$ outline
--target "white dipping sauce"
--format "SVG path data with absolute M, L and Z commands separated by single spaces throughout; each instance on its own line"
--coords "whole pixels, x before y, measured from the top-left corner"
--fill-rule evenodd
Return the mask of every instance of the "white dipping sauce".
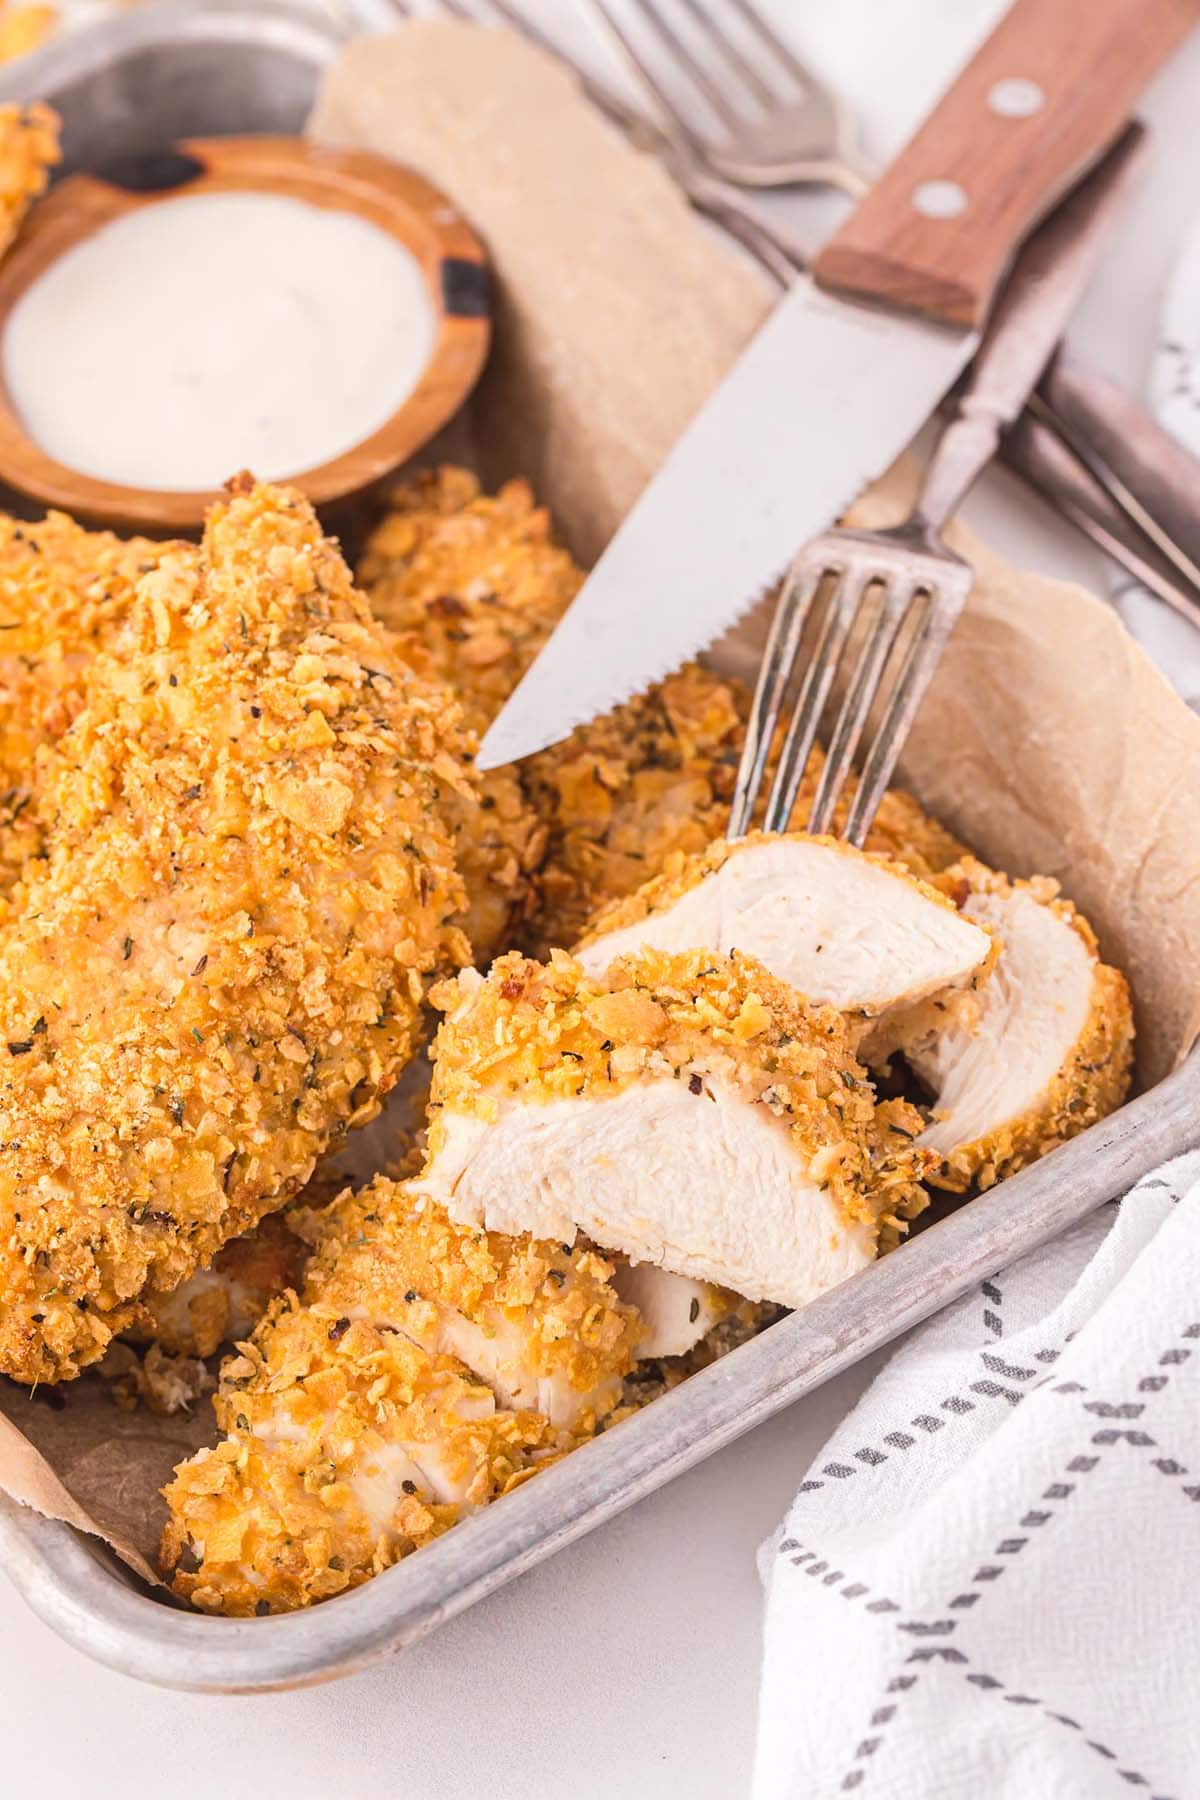
M 266 480 L 291 476 L 339 455 L 377 430 L 412 391 L 427 364 L 433 341 L 433 313 L 420 267 L 413 254 L 383 230 L 352 214 L 265 192 L 176 196 L 111 222 L 59 258 L 28 289 L 11 313 L 2 344 L 3 381 L 28 433 L 52 457 L 83 473 L 126 485 L 175 490 L 213 489 L 245 467 Z

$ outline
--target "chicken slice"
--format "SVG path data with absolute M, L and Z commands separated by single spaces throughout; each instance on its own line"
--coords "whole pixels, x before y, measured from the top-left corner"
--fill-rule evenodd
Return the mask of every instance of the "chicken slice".
M 695 1280 L 650 1263 L 616 1262 L 611 1282 L 622 1300 L 637 1309 L 644 1330 L 638 1342 L 639 1361 L 684 1355 L 715 1329 L 739 1304 L 738 1296 L 712 1284 Z
M 209 1267 L 199 1270 L 167 1294 L 147 1296 L 145 1325 L 129 1334 L 135 1342 L 150 1339 L 165 1353 L 201 1358 L 212 1356 L 224 1343 L 236 1343 L 249 1336 L 273 1299 L 298 1283 L 308 1252 L 306 1243 L 289 1227 L 286 1212 L 268 1214 L 253 1231 L 224 1244 Z
M 175 1568 L 186 1547 L 199 1569 L 176 1575 L 175 1589 L 209 1610 L 248 1611 L 261 1601 L 280 1609 L 306 1603 L 366 1578 L 589 1433 L 619 1403 L 641 1331 L 639 1318 L 613 1291 L 611 1266 L 592 1249 L 501 1236 L 454 1224 L 416 1185 L 380 1177 L 359 1193 L 345 1193 L 319 1218 L 301 1297 L 276 1301 L 239 1359 L 225 1366 L 215 1408 L 226 1440 L 182 1465 L 166 1495 L 173 1515 L 166 1542 L 167 1565 Z M 310 1556 L 314 1530 L 322 1551 L 315 1565 Z
M 1134 1023 L 1125 976 L 1100 960 L 1095 936 L 1084 917 L 1058 896 L 1057 884 L 1044 878 L 1013 882 L 968 858 L 943 878 L 967 915 L 997 933 L 1002 946 L 994 974 L 980 996 L 980 1017 L 972 1030 L 953 1023 L 906 1047 L 906 1059 L 935 1097 L 934 1121 L 919 1140 L 945 1160 L 933 1181 L 957 1192 L 976 1182 L 985 1189 L 1112 1112 L 1124 1099 L 1130 1080 Z
M 579 1229 L 601 1247 L 746 1296 L 799 1306 L 871 1261 L 882 1223 L 895 1224 L 925 1203 L 918 1181 L 927 1161 L 910 1147 L 920 1116 L 902 1103 L 877 1110 L 870 1085 L 851 1052 L 844 1022 L 832 1008 L 814 1008 L 749 958 L 648 952 L 616 964 L 595 981 L 562 952 L 544 967 L 512 954 L 497 961 L 486 981 L 472 972 L 434 995 L 448 1013 L 436 1040 L 427 1166 L 420 1184 L 464 1223 L 570 1242 Z
M 372 1116 L 414 1048 L 426 974 L 461 955 L 449 918 L 463 903 L 439 796 L 460 779 L 449 701 L 416 680 L 375 623 L 307 503 L 287 490 L 253 487 L 248 480 L 210 515 L 203 544 L 166 558 L 140 582 L 118 655 L 100 655 L 87 675 L 86 706 L 55 752 L 41 807 L 49 829 L 45 857 L 24 872 L 22 909 L 0 940 L 0 1137 L 0 1370 L 25 1381 L 69 1379 L 140 1317 L 143 1295 L 171 1289 L 303 1185 L 321 1153 L 351 1125 Z
M 718 840 L 702 856 L 674 860 L 667 872 L 603 915 L 575 953 L 586 973 L 599 976 L 611 962 L 645 948 L 669 951 L 701 949 L 727 954 L 735 949 L 753 957 L 812 1002 L 831 1005 L 848 1016 L 865 1061 L 880 1061 L 929 1019 L 931 999 L 945 1007 L 970 993 L 989 972 L 995 948 L 990 932 L 960 915 L 948 899 L 898 865 L 831 838 L 755 833 L 734 843 Z
M 426 1543 L 554 1457 L 558 1447 L 544 1417 L 499 1408 L 493 1392 L 452 1356 L 429 1353 L 395 1328 L 342 1317 L 290 1295 L 275 1302 L 242 1354 L 225 1363 L 214 1406 L 224 1439 L 181 1464 L 164 1493 L 171 1514 L 163 1538 L 162 1563 L 175 1592 L 205 1611 L 240 1616 L 300 1608 L 356 1586 Z
M 0 256 L 10 248 L 31 205 L 48 187 L 50 169 L 61 160 L 58 115 L 43 102 L 27 105 L 7 104 L 0 106 Z
M 638 1318 L 617 1293 L 612 1266 L 592 1248 L 498 1234 L 455 1223 L 417 1182 L 395 1182 L 381 1176 L 358 1194 L 343 1196 L 321 1222 L 318 1246 L 308 1273 L 305 1294 L 340 1317 L 387 1324 L 430 1353 L 453 1355 L 491 1387 L 502 1407 L 540 1412 L 558 1429 L 588 1434 L 616 1403 L 642 1333 Z

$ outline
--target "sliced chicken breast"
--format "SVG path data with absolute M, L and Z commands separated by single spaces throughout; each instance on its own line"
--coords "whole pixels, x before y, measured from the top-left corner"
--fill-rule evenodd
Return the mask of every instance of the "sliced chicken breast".
M 341 1199 L 323 1228 L 307 1294 L 325 1310 L 340 1308 L 339 1319 L 365 1320 L 397 1330 L 430 1354 L 453 1355 L 491 1388 L 502 1407 L 541 1412 L 556 1429 L 586 1435 L 614 1408 L 644 1332 L 633 1306 L 621 1300 L 613 1282 L 614 1267 L 590 1246 L 533 1240 L 527 1233 L 506 1236 L 455 1223 L 418 1182 L 395 1182 L 379 1177 L 360 1193 Z
M 254 1231 L 231 1241 L 219 1251 L 211 1266 L 194 1274 L 172 1291 L 148 1298 L 146 1326 L 129 1334 L 134 1341 L 154 1340 L 164 1352 L 202 1358 L 210 1356 L 224 1343 L 234 1343 L 248 1336 L 273 1299 L 298 1281 L 307 1252 L 304 1242 L 288 1226 L 285 1214 L 268 1214 Z
M 881 1060 L 927 1022 L 921 1003 L 972 989 L 989 973 L 995 947 L 989 930 L 959 914 L 946 897 L 893 862 L 863 852 L 833 838 L 755 833 L 734 843 L 719 841 L 701 855 L 685 859 L 602 916 L 576 953 L 587 974 L 600 975 L 610 962 L 643 949 L 743 951 L 813 1002 L 832 1005 L 858 1023 L 866 1060 Z
M 224 1365 L 215 1405 L 224 1440 L 180 1466 L 166 1495 L 172 1515 L 163 1550 L 176 1590 L 207 1610 L 238 1614 L 263 1604 L 280 1611 L 324 1598 L 396 1560 L 586 1436 L 616 1407 L 644 1331 L 638 1314 L 611 1286 L 612 1266 L 591 1247 L 511 1239 L 456 1224 L 415 1185 L 380 1177 L 358 1193 L 347 1192 L 315 1220 L 303 1292 L 276 1301 L 238 1357 Z
M 831 1008 L 813 1008 L 749 957 L 647 952 L 615 964 L 596 980 L 561 952 L 543 966 L 514 955 L 499 959 L 486 980 L 470 971 L 440 992 L 449 1014 L 436 1039 L 428 1162 L 420 1184 L 462 1222 L 569 1242 L 579 1230 L 602 1247 L 753 1299 L 799 1306 L 867 1264 L 876 1252 L 882 1222 L 893 1226 L 924 1204 L 918 1178 L 927 1165 L 910 1143 L 920 1116 L 901 1102 L 877 1109 L 870 1084 L 851 1053 L 844 1020 Z
M 1130 1080 L 1133 1034 L 1131 1002 L 1125 977 L 1101 961 L 1092 928 L 1048 879 L 1012 882 L 968 857 L 942 878 L 959 899 L 965 914 L 992 929 L 1003 943 L 994 974 L 980 996 L 980 1016 L 973 1030 L 951 1023 L 906 1048 L 907 1061 L 935 1097 L 935 1118 L 920 1140 L 945 1160 L 934 1182 L 958 1192 L 974 1181 L 986 1188 L 1113 1111 L 1124 1099 Z
M 298 1304 L 293 1297 L 275 1303 L 243 1353 L 224 1364 L 214 1407 L 225 1438 L 181 1464 L 164 1492 L 170 1516 L 163 1540 L 162 1563 L 176 1592 L 204 1611 L 241 1616 L 299 1608 L 354 1586 L 421 1546 L 558 1453 L 549 1426 L 540 1415 L 500 1408 L 492 1391 L 453 1357 L 429 1354 L 401 1333 L 365 1321 L 330 1320 L 322 1309 Z
M 639 1361 L 683 1356 L 710 1334 L 737 1306 L 739 1297 L 721 1288 L 674 1273 L 653 1264 L 618 1261 L 614 1268 L 612 1283 L 622 1300 L 636 1308 L 642 1323 L 642 1334 L 638 1341 Z

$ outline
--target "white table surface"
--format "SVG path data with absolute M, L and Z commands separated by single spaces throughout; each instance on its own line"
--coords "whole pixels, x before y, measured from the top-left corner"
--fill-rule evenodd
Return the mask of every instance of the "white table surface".
M 483 1604 L 396 1662 L 330 1687 L 276 1697 L 199 1698 L 140 1687 L 87 1662 L 36 1622 L 7 1583 L 0 1583 L 0 1733 L 3 1793 L 113 1800 L 138 1792 L 169 1793 L 173 1800 L 370 1800 L 411 1795 L 432 1800 L 641 1800 L 673 1793 L 691 1800 L 732 1800 L 746 1792 L 754 1727 L 760 1618 L 754 1548 L 778 1519 L 826 1433 L 860 1390 L 874 1362 L 835 1381 L 631 1512 Z M 1162 286 L 1183 233 L 1200 209 L 1195 113 L 1200 87 L 1200 41 L 1194 41 L 1155 85 L 1143 109 L 1157 133 L 1157 158 L 1147 189 L 1081 311 L 1072 339 L 1111 372 L 1141 385 Z M 953 63 L 962 58 L 1000 6 L 993 0 L 840 0 L 833 6 L 773 0 L 771 9 L 871 120 L 867 142 L 881 156 L 897 145 Z M 1006 478 L 994 475 L 974 495 L 967 514 L 1012 560 L 1103 587 L 1100 559 Z M 553 0 L 564 17 L 576 0 Z

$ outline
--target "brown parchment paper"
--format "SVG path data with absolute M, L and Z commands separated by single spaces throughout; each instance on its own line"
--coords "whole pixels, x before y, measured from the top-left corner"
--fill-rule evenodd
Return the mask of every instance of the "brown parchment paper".
M 507 35 L 427 21 L 350 47 L 328 74 L 310 129 L 319 142 L 374 149 L 420 169 L 450 194 L 488 241 L 498 284 L 495 350 L 469 422 L 485 480 L 526 473 L 581 559 L 593 559 L 690 418 L 769 309 L 773 293 L 757 270 L 701 223 L 656 164 L 629 149 L 555 64 Z M 1200 721 L 1180 702 L 1105 605 L 1074 586 L 1017 572 L 962 530 L 954 539 L 978 571 L 975 588 L 909 744 L 903 774 L 927 805 L 985 857 L 1015 873 L 1053 873 L 1098 927 L 1106 955 L 1130 974 L 1138 1009 L 1140 1081 L 1154 1083 L 1187 1051 L 1200 1029 Z M 163 1515 L 155 1494 L 175 1462 L 213 1434 L 207 1402 L 189 1420 L 120 1413 L 91 1376 L 45 1400 L 0 1381 L 0 1487 L 45 1513 L 99 1533 L 147 1577 Z M 854 518 L 873 525 L 901 516 L 913 471 L 900 467 L 856 505 Z M 761 612 L 714 649 L 717 666 L 753 675 Z M 387 1138 L 378 1124 L 351 1155 L 366 1174 Z

